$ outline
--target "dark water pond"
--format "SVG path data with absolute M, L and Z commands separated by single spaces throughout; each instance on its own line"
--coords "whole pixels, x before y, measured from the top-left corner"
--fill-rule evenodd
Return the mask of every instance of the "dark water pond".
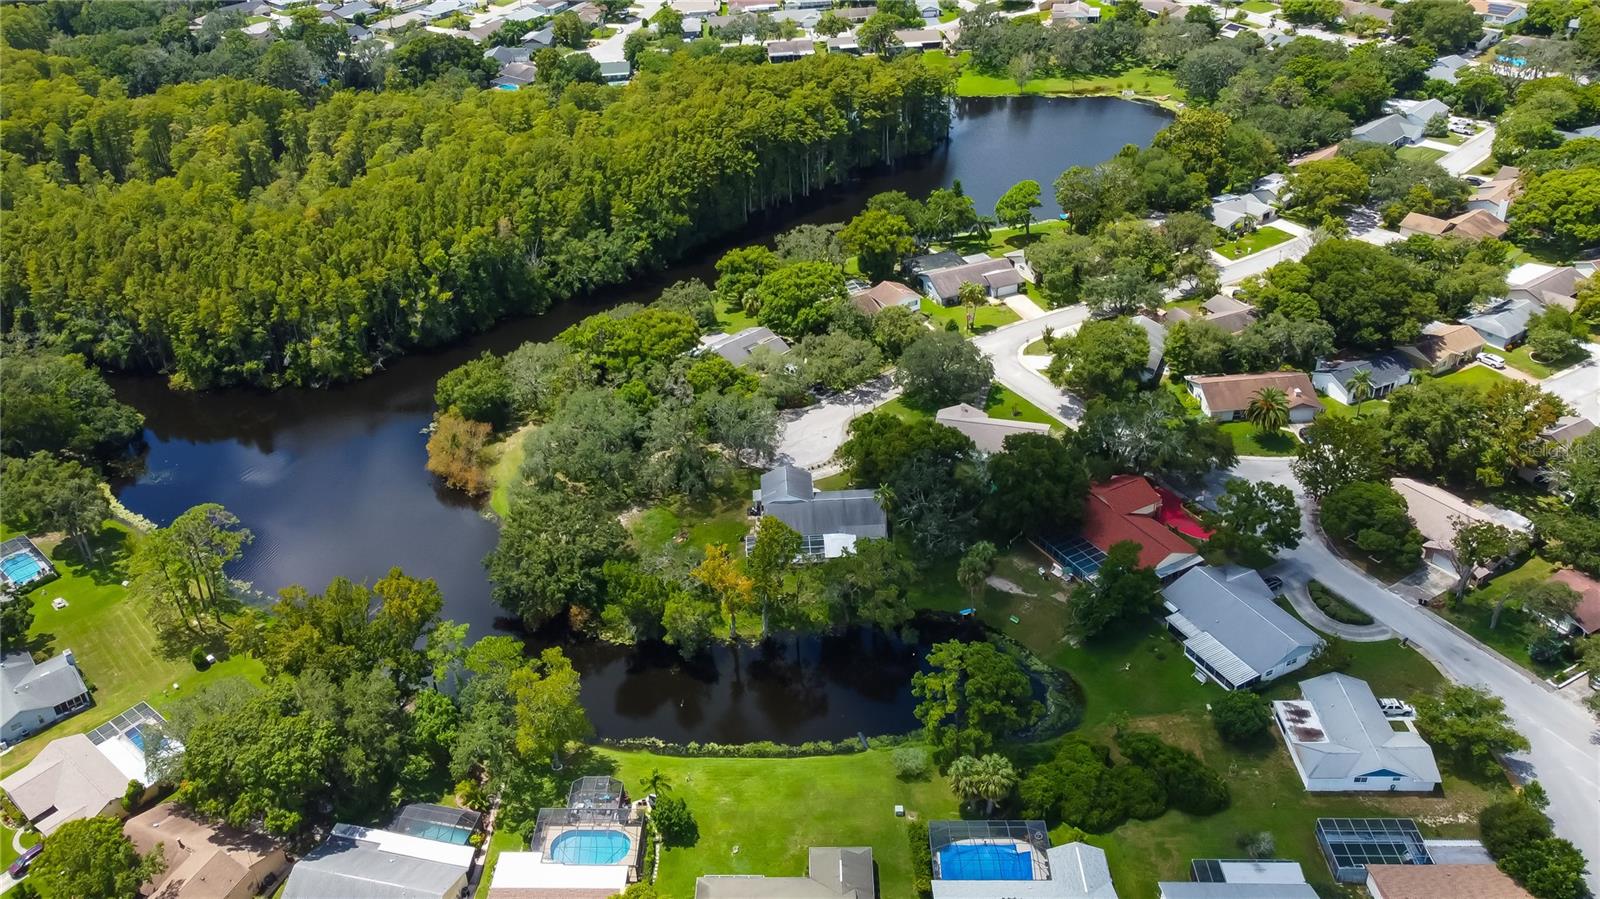
M 438 581 L 445 596 L 444 616 L 470 624 L 475 636 L 492 632 L 496 613 L 481 560 L 496 541 L 496 527 L 473 502 L 441 486 L 425 471 L 424 428 L 431 417 L 433 384 L 442 373 L 487 349 L 502 353 L 528 340 L 546 339 L 599 308 L 653 298 L 665 284 L 687 277 L 715 278 L 711 265 L 729 245 L 764 240 L 800 222 L 841 222 L 858 212 L 869 195 L 890 189 L 918 195 L 959 180 L 984 214 L 1010 185 L 1027 177 L 1040 181 L 1047 204 L 1040 217 L 1056 215 L 1050 184 L 1065 167 L 1102 161 L 1129 143 L 1146 145 L 1170 117 L 1155 107 L 1113 99 L 1012 98 L 959 100 L 949 145 L 929 158 L 862 180 L 848 190 L 813 201 L 804 212 L 777 216 L 673 268 L 559 307 L 543 316 L 514 320 L 445 350 L 406 357 L 364 381 L 332 389 L 174 393 L 157 378 L 115 377 L 118 394 L 146 415 L 149 450 L 143 474 L 117 491 L 128 507 L 162 524 L 197 502 L 219 502 L 235 513 L 256 536 L 245 557 L 230 573 L 270 593 L 295 582 L 319 589 L 335 576 L 374 580 L 393 566 Z M 681 680 L 685 710 L 697 694 L 709 722 L 752 720 L 765 695 L 727 661 L 712 682 Z M 826 708 L 861 708 L 861 726 L 871 725 L 890 706 L 909 716 L 908 693 L 900 692 L 885 707 L 861 706 L 861 686 L 820 675 Z M 632 703 L 663 727 L 671 717 L 636 686 L 597 650 L 585 681 L 615 677 L 616 704 Z M 796 722 L 814 714 L 791 702 Z M 698 739 L 727 739 L 714 729 Z M 706 689 L 718 696 L 705 705 Z
M 582 675 L 581 700 L 601 738 L 653 737 L 672 742 L 710 741 L 736 743 L 766 740 L 789 744 L 908 732 L 920 726 L 913 715 L 912 675 L 924 669 L 926 653 L 933 643 L 955 638 L 982 639 L 982 627 L 970 621 L 919 618 L 909 640 L 867 628 L 854 628 L 836 634 L 779 636 L 752 646 L 720 646 L 686 663 L 673 647 L 654 642 L 630 647 L 587 640 L 568 641 L 541 635 L 534 638 L 535 645 L 560 645 Z

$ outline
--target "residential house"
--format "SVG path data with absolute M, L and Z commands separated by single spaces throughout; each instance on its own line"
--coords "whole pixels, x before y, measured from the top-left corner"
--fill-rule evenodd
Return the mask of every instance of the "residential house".
M 599 25 L 604 17 L 604 11 L 597 4 L 590 2 L 584 2 L 572 7 L 571 11 L 586 25 L 593 27 Z
M 1434 117 L 1442 115 L 1448 117 L 1449 109 L 1441 100 L 1431 98 L 1423 101 L 1392 101 L 1388 104 L 1389 114 L 1356 127 L 1352 132 L 1352 139 L 1398 147 L 1419 142 L 1424 138 L 1427 125 Z
M 1567 620 L 1559 623 L 1564 630 L 1575 635 L 1590 636 L 1600 632 L 1600 581 L 1581 572 L 1571 569 L 1563 569 L 1556 572 L 1549 578 L 1550 582 L 1562 584 L 1577 592 L 1580 598 L 1575 610 Z
M 1496 50 L 1490 68 L 1495 74 L 1524 80 L 1561 74 L 1559 67 L 1564 65 L 1561 61 L 1568 58 L 1566 42 L 1520 34 L 1504 41 Z M 1573 136 L 1596 136 L 1582 134 L 1583 128 L 1576 132 L 1557 132 L 1569 138 Z
M 1280 173 L 1271 173 L 1257 180 L 1252 186 L 1249 193 L 1261 202 L 1275 206 L 1281 203 L 1285 197 L 1288 185 L 1286 176 Z
M 996 298 L 1018 293 L 1022 282 L 1021 276 L 1008 259 L 995 259 L 981 254 L 958 265 L 931 270 L 917 275 L 917 281 L 924 294 L 942 305 L 951 306 L 959 302 L 959 291 L 962 284 L 973 283 L 982 286 L 986 296 Z
M 1143 315 L 1136 315 L 1131 318 L 1131 322 L 1145 332 L 1148 345 L 1147 361 L 1142 376 L 1145 382 L 1153 382 L 1159 379 L 1164 365 L 1164 348 L 1166 336 L 1166 328 L 1154 320 Z
M 1435 375 L 1447 373 L 1473 360 L 1485 345 L 1483 338 L 1470 326 L 1435 321 L 1423 327 L 1423 336 L 1414 344 L 1400 348 L 1423 368 Z
M 775 0 L 728 0 L 728 10 L 729 14 L 775 12 L 780 8 L 780 4 Z
M 811 8 L 800 8 L 790 6 L 771 14 L 773 19 L 780 22 L 792 22 L 804 32 L 808 33 L 813 32 L 821 17 L 822 10 Z
M 937 24 L 941 14 L 941 10 L 937 3 L 929 2 L 923 2 L 918 7 L 918 14 L 924 19 L 925 23 L 932 25 Z
M 1376 19 L 1386 26 L 1391 25 L 1394 14 L 1393 10 L 1374 3 L 1360 2 L 1356 0 L 1343 0 L 1341 7 L 1341 17 L 1343 21 L 1348 22 L 1356 16 L 1366 16 Z
M 1168 628 L 1183 642 L 1185 656 L 1196 666 L 1195 678 L 1211 681 L 1230 691 L 1265 683 L 1303 667 L 1324 645 L 1324 641 L 1292 615 L 1274 603 L 1273 592 L 1256 571 L 1238 566 L 1217 567 L 1201 566 L 1186 572 L 1162 590 Z
M 1098 22 L 1101 16 L 1100 9 L 1078 0 L 1057 0 L 1051 8 L 1051 24 L 1062 24 L 1074 27 Z
M 512 63 L 527 63 L 531 57 L 531 49 L 526 46 L 509 47 L 499 46 L 484 51 L 485 58 L 493 59 L 502 66 Z
M 853 33 L 846 32 L 828 39 L 826 45 L 828 52 L 841 52 L 856 55 L 861 53 L 859 42 Z
M 1373 899 L 1439 899 L 1444 896 L 1453 899 L 1533 899 L 1532 895 L 1520 886 L 1494 864 L 1367 865 L 1365 886 Z
M 1459 77 L 1462 70 L 1471 64 L 1471 60 L 1456 54 L 1450 54 L 1439 57 L 1424 74 L 1426 80 L 1439 80 L 1454 84 Z
M 505 90 L 516 90 L 523 86 L 533 83 L 536 79 L 536 71 L 535 66 L 528 62 L 512 62 L 502 65 L 499 74 L 491 83 L 494 88 Z
M 885 539 L 888 535 L 887 517 L 874 492 L 866 489 L 828 491 L 815 489 L 811 473 L 785 463 L 763 474 L 758 488 L 752 491 L 752 503 L 757 514 L 777 518 L 802 535 L 802 554 L 809 558 L 834 558 L 852 551 L 857 539 Z M 752 536 L 746 538 L 746 551 L 754 544 Z
M 369 16 L 376 12 L 377 8 L 364 0 L 354 0 L 332 9 L 332 15 L 347 22 L 353 21 L 358 16 Z
M 1525 19 L 1527 15 L 1527 8 L 1525 4 L 1511 0 L 1469 0 L 1469 4 L 1480 17 L 1486 26 L 1502 29 L 1511 24 Z
M 1507 275 L 1507 298 L 1514 300 L 1528 300 L 1546 308 L 1556 306 L 1572 311 L 1576 305 L 1576 295 L 1579 288 L 1588 278 L 1573 266 L 1554 266 L 1536 263 L 1524 263 L 1513 268 Z
M 1524 535 L 1532 534 L 1533 523 L 1520 514 L 1489 505 L 1475 506 L 1439 487 L 1408 478 L 1396 477 L 1389 483 L 1406 502 L 1408 514 L 1424 538 L 1424 562 L 1453 578 L 1461 577 L 1453 546 L 1455 533 L 1461 523 L 1481 522 L 1495 524 Z M 1510 560 L 1501 559 L 1479 566 L 1470 574 L 1469 583 L 1477 584 L 1491 576 Z
M 785 0 L 785 8 L 796 9 L 817 9 L 826 10 L 832 6 L 832 0 Z
M 532 30 L 522 35 L 521 40 L 522 45 L 530 50 L 530 52 L 554 46 L 555 40 L 552 26 L 547 25 L 543 28 Z
M 130 779 L 84 734 L 75 734 L 51 741 L 27 766 L 0 781 L 0 786 L 22 812 L 27 821 L 47 837 L 65 823 L 118 810 Z
M 1049 847 L 1049 833 L 1042 821 L 935 821 L 928 823 L 932 862 L 932 899 L 996 899 L 1003 896 L 1018 899 L 1117 899 L 1104 851 L 1079 841 Z M 974 844 L 984 844 L 996 851 L 995 864 L 964 852 Z
M 1301 699 L 1273 701 L 1273 711 L 1295 767 L 1308 792 L 1382 791 L 1397 792 L 1431 792 L 1442 780 L 1431 748 L 1421 737 L 1410 720 L 1388 718 L 1366 682 L 1335 671 L 1301 682 Z
M 1200 557 L 1194 546 L 1167 525 L 1167 521 L 1179 521 L 1164 507 L 1163 498 L 1147 479 L 1136 475 L 1121 475 L 1091 486 L 1086 500 L 1081 536 L 1086 543 L 1103 555 L 1119 542 L 1130 541 L 1140 545 L 1139 565 L 1150 568 L 1163 579 L 1200 563 Z M 1188 525 L 1195 523 L 1184 514 Z
M 294 865 L 279 899 L 327 899 L 331 897 L 393 897 L 397 899 L 454 899 L 464 893 L 476 847 L 341 823 L 336 825 L 328 839 Z
M 465 31 L 476 41 L 482 42 L 487 40 L 511 20 L 504 17 L 495 17 L 471 24 Z
M 1164 12 L 1174 18 L 1181 18 L 1187 10 L 1183 5 L 1172 0 L 1140 0 L 1139 5 L 1151 18 L 1159 18 Z
M 940 269 L 959 266 L 969 261 L 953 251 L 945 250 L 917 256 L 908 257 L 902 261 L 902 265 L 907 272 L 914 276 L 925 274 Z
M 761 875 L 702 875 L 696 879 L 695 899 L 830 899 L 876 899 L 877 893 L 872 851 L 870 847 L 811 847 L 808 852 L 807 874 L 802 877 L 772 877 Z
M 1397 387 L 1412 383 L 1414 379 L 1412 360 L 1400 351 L 1391 351 L 1366 358 L 1321 362 L 1312 374 L 1313 385 L 1322 394 L 1347 406 L 1354 406 L 1357 401 L 1352 395 L 1352 383 L 1357 373 L 1364 372 L 1370 375 L 1369 392 L 1361 399 L 1381 399 Z
M 1157 883 L 1159 899 L 1314 899 L 1318 894 L 1307 884 L 1299 862 L 1280 859 L 1195 859 L 1190 862 L 1191 882 L 1161 882 Z
M 901 29 L 894 32 L 903 50 L 938 50 L 944 46 L 944 35 L 937 29 Z
M 685 19 L 692 18 L 702 19 L 718 13 L 721 5 L 715 0 L 674 0 L 670 5 L 680 13 Z
M 1509 225 L 1486 210 L 1470 210 L 1449 219 L 1442 219 L 1419 212 L 1408 213 L 1402 220 L 1398 230 L 1401 235 L 1425 234 L 1432 236 L 1448 235 L 1470 239 L 1499 238 L 1506 233 Z
M 602 62 L 599 65 L 599 72 L 602 82 L 609 84 L 619 84 L 627 82 L 631 78 L 632 70 L 632 65 L 624 60 Z
M 433 0 L 419 10 L 424 20 L 430 21 L 449 16 L 472 9 L 475 4 L 469 0 Z
M 743 365 L 760 348 L 777 355 L 787 354 L 790 348 L 781 338 L 765 327 L 749 327 L 733 334 L 720 333 L 705 335 L 700 338 L 701 352 L 713 352 L 736 365 Z
M 680 26 L 683 38 L 686 40 L 693 40 L 703 35 L 706 19 L 698 18 L 684 17 Z
M 259 834 L 247 833 L 206 819 L 174 803 L 165 802 L 126 821 L 122 831 L 142 856 L 161 846 L 165 867 L 141 893 L 151 899 L 247 899 L 269 892 L 290 866 L 283 849 Z
M 1244 419 L 1251 400 L 1264 389 L 1272 388 L 1282 391 L 1287 399 L 1290 423 L 1307 423 L 1325 409 L 1308 376 L 1301 372 L 1269 372 L 1264 373 L 1211 376 L 1190 376 L 1186 378 L 1190 391 L 1199 401 L 1203 413 L 1214 420 L 1223 422 Z
M 1474 329 L 1490 347 L 1503 350 L 1513 349 L 1525 340 L 1529 318 L 1542 310 L 1539 306 L 1525 299 L 1506 298 L 1493 302 L 1480 312 L 1461 318 L 1461 323 Z
M 836 14 L 849 21 L 858 24 L 869 18 L 877 12 L 876 5 L 867 5 L 863 6 L 850 6 L 840 7 L 833 10 Z
M 1229 231 L 1270 222 L 1277 216 L 1277 210 L 1251 193 L 1244 194 L 1226 194 L 1215 197 L 1211 205 L 1210 216 L 1213 223 L 1224 230 Z
M 1217 294 L 1200 304 L 1204 320 L 1231 334 L 1236 334 L 1242 331 L 1255 321 L 1255 307 L 1224 294 Z
M 92 696 L 77 666 L 73 652 L 69 649 L 36 665 L 28 652 L 19 651 L 6 654 L 0 661 L 0 726 L 0 741 L 10 745 L 45 729 L 56 722 L 88 707 L 92 701 Z M 25 597 L 9 601 L 26 602 Z
M 1585 417 L 1574 415 L 1566 415 L 1561 417 L 1542 433 L 1541 437 L 1553 443 L 1565 445 L 1596 430 L 1596 424 Z
M 1430 854 L 1430 842 L 1423 839 L 1414 820 L 1402 818 L 1318 818 L 1315 829 L 1317 841 L 1337 882 L 1363 884 L 1367 881 L 1368 861 L 1391 860 L 1400 865 L 1432 865 L 1434 861 Z
M 920 307 L 921 294 L 902 283 L 884 280 L 869 288 L 852 294 L 850 298 L 853 305 L 865 315 L 872 316 L 888 308 L 897 306 L 915 311 Z
M 978 451 L 985 454 L 997 453 L 1003 449 L 1004 440 L 1011 435 L 1035 433 L 1048 435 L 1052 429 L 1048 424 L 1012 419 L 992 418 L 983 409 L 964 403 L 942 408 L 936 413 L 935 420 L 938 424 L 957 430 L 972 440 Z
M 815 54 L 815 46 L 813 42 L 808 40 L 774 40 L 766 42 L 765 46 L 769 61 L 774 63 L 794 61 Z

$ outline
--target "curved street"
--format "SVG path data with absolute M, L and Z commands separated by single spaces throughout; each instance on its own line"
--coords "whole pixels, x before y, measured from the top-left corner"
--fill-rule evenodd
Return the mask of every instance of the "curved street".
M 1511 758 L 1522 779 L 1540 779 L 1550 797 L 1549 814 L 1559 835 L 1573 841 L 1591 861 L 1588 878 L 1592 890 L 1600 891 L 1600 845 L 1600 730 L 1591 714 L 1574 699 L 1558 692 L 1410 601 L 1394 593 L 1335 554 L 1310 519 L 1305 495 L 1290 471 L 1288 458 L 1244 458 L 1232 470 L 1231 475 L 1290 486 L 1301 500 L 1304 540 L 1269 570 L 1288 581 L 1304 582 L 1315 578 L 1413 644 L 1454 681 L 1483 687 L 1502 698 L 1517 728 L 1528 738 L 1532 748 Z M 1218 472 L 1217 480 L 1225 479 L 1231 472 Z

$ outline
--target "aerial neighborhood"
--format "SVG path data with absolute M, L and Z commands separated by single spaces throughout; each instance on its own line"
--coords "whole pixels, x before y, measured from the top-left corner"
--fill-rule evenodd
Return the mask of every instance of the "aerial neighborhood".
M 13 899 L 1590 899 L 1600 887 L 1600 69 L 1600 2 L 1575 0 L 0 0 L 0 895 Z

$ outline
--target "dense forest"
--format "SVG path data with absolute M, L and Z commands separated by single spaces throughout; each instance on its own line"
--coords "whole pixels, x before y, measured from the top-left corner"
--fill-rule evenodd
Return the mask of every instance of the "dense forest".
M 312 105 L 300 93 L 228 77 L 165 86 L 141 97 L 80 59 L 13 50 L 0 85 L 7 94 L 3 134 L 4 328 L 46 332 L 109 368 L 164 371 L 183 386 L 320 384 L 363 375 L 388 356 L 453 338 L 673 259 L 695 244 L 739 227 L 753 214 L 847 179 L 862 169 L 932 149 L 948 130 L 947 82 L 912 58 L 889 63 L 831 56 L 780 68 L 718 59 L 682 59 L 669 78 L 645 76 L 624 90 L 588 84 L 487 93 L 455 78 L 412 89 L 327 91 Z

